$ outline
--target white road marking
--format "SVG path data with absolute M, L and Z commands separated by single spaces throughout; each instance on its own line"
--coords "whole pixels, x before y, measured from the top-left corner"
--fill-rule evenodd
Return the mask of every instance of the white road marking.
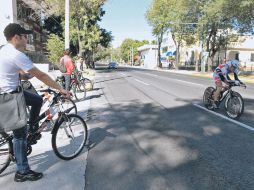
M 193 105 L 196 107 L 197 107 L 206 111 L 222 118 L 227 120 L 240 126 L 247 129 L 253 131 L 254 133 L 254 127 L 247 125 L 238 121 L 232 119 L 220 114 L 213 111 L 209 110 L 204 107 L 194 103 Z
M 144 73 L 144 74 L 155 77 L 158 77 L 158 75 L 148 73 Z
M 204 86 L 206 85 L 195 83 L 190 82 L 177 79 L 171 79 L 179 82 L 195 85 L 204 87 L 202 86 Z
M 124 73 L 119 73 L 120 75 L 125 76 L 127 75 Z
M 200 86 L 204 87 L 206 85 L 191 82 L 186 81 L 182 80 L 176 79 L 166 77 L 162 77 L 165 78 L 171 81 L 173 80 L 176 81 L 189 84 L 194 85 Z M 161 76 L 153 74 L 140 72 L 141 71 L 135 71 L 138 73 L 146 74 L 147 75 L 157 77 L 161 77 Z
M 136 81 L 148 86 L 151 84 L 148 84 L 140 80 L 134 78 L 135 81 L 136 79 Z

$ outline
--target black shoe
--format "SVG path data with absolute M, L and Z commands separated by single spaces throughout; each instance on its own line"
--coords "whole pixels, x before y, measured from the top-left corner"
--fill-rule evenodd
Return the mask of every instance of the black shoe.
M 22 174 L 18 172 L 16 172 L 14 179 L 15 182 L 23 182 L 28 180 L 29 181 L 35 181 L 40 179 L 44 176 L 42 175 L 44 174 L 30 170 L 26 173 Z

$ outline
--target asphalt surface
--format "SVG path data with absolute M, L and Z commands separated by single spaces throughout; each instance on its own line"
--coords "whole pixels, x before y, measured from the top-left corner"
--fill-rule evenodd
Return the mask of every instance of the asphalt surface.
M 184 190 L 212 190 L 225 189 L 234 190 L 238 189 L 242 190 L 253 189 L 254 184 L 253 179 L 254 163 L 253 134 L 254 120 L 253 103 L 253 85 L 249 84 L 247 89 L 236 89 L 243 96 L 245 103 L 245 112 L 237 123 L 226 118 L 223 107 L 215 114 L 202 109 L 202 96 L 206 86 L 214 86 L 211 79 L 173 73 L 123 68 L 115 70 L 107 70 L 99 66 L 97 70 L 94 94 L 91 100 L 91 109 L 88 115 L 88 123 L 90 128 L 89 149 L 87 162 L 85 190 L 138 190 L 142 189 L 151 190 L 165 189 Z
M 78 103 L 79 114 L 86 119 L 89 130 L 89 142 L 80 156 L 70 161 L 64 161 L 55 156 L 51 147 L 51 136 L 50 132 L 44 132 L 41 140 L 33 148 L 33 152 L 29 157 L 29 162 L 33 170 L 42 171 L 45 177 L 40 180 L 33 182 L 15 183 L 13 179 L 15 171 L 15 164 L 11 164 L 0 176 L 0 189 L 12 190 L 16 189 L 27 190 L 33 189 L 46 190 L 60 189 L 67 190 L 72 189 L 77 190 L 165 190 L 169 189 L 180 190 L 244 190 L 253 189 L 254 153 L 253 144 L 254 119 L 253 102 L 254 84 L 248 84 L 247 89 L 235 88 L 243 96 L 245 104 L 244 114 L 237 122 L 226 118 L 223 106 L 217 112 L 209 112 L 202 107 L 202 96 L 206 86 L 213 86 L 213 80 L 205 78 L 172 72 L 165 72 L 128 68 L 120 68 L 116 70 L 108 70 L 104 67 L 97 67 L 94 90 L 89 92 L 86 100 Z

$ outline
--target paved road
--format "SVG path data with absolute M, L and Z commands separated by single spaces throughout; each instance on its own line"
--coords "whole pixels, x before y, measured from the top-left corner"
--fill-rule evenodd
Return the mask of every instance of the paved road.
M 246 101 L 246 110 L 239 124 L 221 117 L 224 113 L 223 108 L 215 115 L 199 107 L 204 89 L 208 86 L 213 85 L 211 79 L 154 71 L 144 71 L 124 68 L 112 71 L 108 71 L 98 67 L 94 94 L 91 98 L 91 110 L 88 114 L 90 131 L 89 150 L 87 164 L 85 190 L 138 190 L 142 189 L 151 190 L 167 189 L 182 190 L 210 190 L 227 189 L 232 190 L 241 189 L 253 189 L 254 153 L 253 145 L 254 141 L 252 127 L 254 127 L 253 96 L 254 86 L 249 84 L 246 90 L 238 89 Z M 245 128 L 247 125 L 250 129 Z

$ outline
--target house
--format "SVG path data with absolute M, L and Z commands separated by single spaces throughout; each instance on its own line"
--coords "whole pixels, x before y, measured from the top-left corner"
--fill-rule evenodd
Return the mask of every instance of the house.
M 227 49 L 226 51 L 227 59 L 231 59 L 235 57 L 236 54 L 239 54 L 239 59 L 241 63 L 242 66 L 245 67 L 245 70 L 249 70 L 253 71 L 254 69 L 254 36 L 239 36 L 237 42 L 233 42 L 229 44 Z
M 147 44 L 149 45 L 144 45 L 138 48 L 138 50 L 140 57 L 140 65 L 144 67 L 145 68 L 153 69 L 157 67 L 158 51 L 158 45 L 151 45 Z

